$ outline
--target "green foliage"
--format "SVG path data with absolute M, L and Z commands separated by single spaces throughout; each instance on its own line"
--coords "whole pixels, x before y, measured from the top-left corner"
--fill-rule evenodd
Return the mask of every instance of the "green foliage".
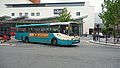
M 103 34 L 110 33 L 108 34 L 112 34 L 113 30 L 114 29 L 109 27 L 105 28 L 107 27 L 102 27 L 101 30 Z
M 102 13 L 99 14 L 99 16 L 103 21 L 105 25 L 116 25 L 120 24 L 120 21 L 118 21 L 120 18 L 120 0 L 104 0 L 104 3 L 100 6 L 102 6 Z
M 67 8 L 64 8 L 62 13 L 60 14 L 59 15 L 58 19 L 57 17 L 58 21 L 63 22 L 67 22 L 72 21 L 70 12 L 68 12 Z
M 102 33 L 106 33 L 106 28 L 104 27 L 102 28 L 101 29 Z

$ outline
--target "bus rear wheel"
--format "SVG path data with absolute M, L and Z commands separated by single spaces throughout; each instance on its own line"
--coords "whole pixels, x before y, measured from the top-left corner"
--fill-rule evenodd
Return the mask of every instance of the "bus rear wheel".
M 57 43 L 57 39 L 52 39 L 52 45 L 55 45 L 56 47 Z
M 28 41 L 29 43 L 29 38 L 27 36 L 25 39 L 26 44 Z

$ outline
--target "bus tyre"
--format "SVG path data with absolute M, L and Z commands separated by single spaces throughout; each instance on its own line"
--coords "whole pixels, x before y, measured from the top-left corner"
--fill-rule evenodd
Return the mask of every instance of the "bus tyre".
M 57 45 L 57 39 L 52 39 L 52 45 Z
M 24 41 L 23 36 L 21 36 L 22 42 L 25 42 L 25 39 Z
M 29 42 L 29 38 L 27 36 L 25 39 L 25 42 Z

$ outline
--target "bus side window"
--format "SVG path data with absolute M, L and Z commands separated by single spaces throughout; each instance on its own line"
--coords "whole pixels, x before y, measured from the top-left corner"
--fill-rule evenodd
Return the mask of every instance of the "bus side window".
M 41 32 L 41 27 L 39 26 L 35 28 L 36 33 L 37 32 Z
M 26 32 L 30 32 L 30 31 L 29 27 L 26 27 Z
M 69 30 L 68 25 L 61 25 L 60 28 L 60 33 L 67 34 L 68 34 L 68 28 Z
M 22 29 L 20 28 L 18 28 L 18 32 L 22 32 Z
M 22 28 L 24 34 L 25 32 L 26 34 L 26 28 Z
M 34 32 L 33 27 L 30 27 L 30 32 L 34 33 L 35 31 Z
M 59 31 L 59 26 L 57 25 L 51 25 L 53 26 L 49 26 L 51 27 L 49 28 L 51 33 L 58 33 Z
M 50 31 L 50 26 L 46 26 L 46 32 L 49 33 Z

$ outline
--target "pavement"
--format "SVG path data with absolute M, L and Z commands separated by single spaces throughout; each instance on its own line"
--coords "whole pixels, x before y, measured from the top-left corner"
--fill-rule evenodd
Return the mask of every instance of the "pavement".
M 1 43 L 0 46 L 16 46 L 16 44 L 5 43 Z
M 120 46 L 120 44 L 116 44 L 110 43 L 101 42 L 97 41 L 89 40 L 89 42 L 97 44 L 105 45 L 112 46 Z
M 0 42 L 0 46 L 16 46 L 16 44 L 9 43 L 11 42 L 9 41 L 5 41 L 7 42 L 1 41 Z
M 92 43 L 104 45 L 111 46 L 120 46 L 120 43 L 114 43 L 113 38 L 108 38 L 107 40 L 107 44 L 106 42 L 106 38 L 101 38 L 97 41 L 93 41 L 92 38 L 91 36 L 91 38 L 89 37 L 90 38 L 89 42 Z

